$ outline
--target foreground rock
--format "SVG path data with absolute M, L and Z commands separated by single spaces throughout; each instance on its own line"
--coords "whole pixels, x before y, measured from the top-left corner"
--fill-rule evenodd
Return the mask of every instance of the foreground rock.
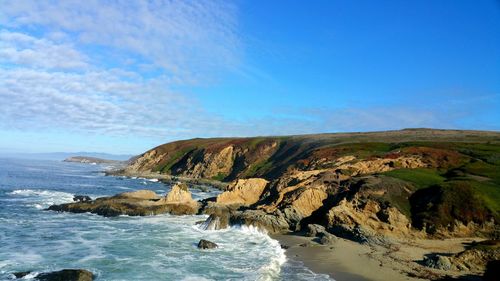
M 35 280 L 46 281 L 94 281 L 94 276 L 92 272 L 82 269 L 64 269 L 64 270 L 38 274 L 35 278 Z M 17 278 L 23 278 L 32 272 L 17 272 L 12 274 Z
M 138 216 L 154 215 L 158 214 L 169 213 L 177 215 L 189 215 L 196 214 L 199 207 L 197 202 L 191 198 L 191 193 L 187 190 L 187 186 L 183 184 L 176 184 L 168 194 L 163 199 L 154 192 L 150 190 L 141 190 L 133 192 L 126 192 L 114 196 L 98 198 L 94 200 L 56 205 L 49 206 L 48 210 L 81 213 L 89 212 L 108 217 L 123 215 Z
M 218 248 L 218 246 L 217 244 L 207 240 L 201 239 L 199 242 L 197 247 L 200 249 L 211 249 Z

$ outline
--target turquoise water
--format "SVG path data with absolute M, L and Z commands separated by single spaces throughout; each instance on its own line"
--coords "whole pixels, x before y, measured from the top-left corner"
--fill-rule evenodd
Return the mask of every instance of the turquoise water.
M 144 217 L 134 217 L 122 216 L 114 218 L 106 218 L 91 214 L 58 213 L 44 210 L 48 206 L 72 201 L 73 194 L 85 194 L 94 198 L 139 189 L 151 189 L 162 195 L 169 191 L 170 186 L 147 180 L 104 176 L 103 170 L 109 168 L 105 166 L 49 161 L 36 161 L 9 159 L 0 159 L 0 280 L 13 280 L 11 272 L 22 271 L 44 272 L 68 268 L 83 268 L 94 272 L 99 280 L 330 280 L 327 276 L 315 274 L 298 262 L 287 260 L 278 242 L 256 229 L 243 226 L 217 231 L 201 230 L 194 222 L 206 219 L 206 216 L 179 216 L 163 215 Z M 218 249 L 201 251 L 195 245 L 203 238 L 220 244 Z M 193 197 L 199 199 L 214 196 L 219 192 L 213 188 L 206 192 L 192 189 Z M 24 279 L 28 281 L 33 274 Z

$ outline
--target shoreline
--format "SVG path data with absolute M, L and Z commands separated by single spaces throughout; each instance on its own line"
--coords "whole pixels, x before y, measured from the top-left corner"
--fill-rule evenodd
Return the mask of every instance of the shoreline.
M 480 238 L 452 238 L 440 240 L 420 239 L 409 241 L 395 241 L 389 248 L 377 245 L 362 244 L 345 239 L 339 237 L 332 245 L 322 245 L 315 242 L 313 237 L 309 237 L 293 233 L 288 234 L 270 234 L 271 238 L 277 240 L 286 248 L 285 253 L 288 259 L 301 262 L 314 273 L 321 274 L 326 274 L 337 281 L 364 281 L 371 280 L 375 281 L 396 280 L 418 281 L 441 278 L 447 275 L 457 277 L 462 273 L 457 271 L 432 269 L 419 263 L 425 256 L 434 253 L 444 253 L 453 254 L 461 252 L 465 249 L 464 245 L 475 240 L 485 240 Z M 482 274 L 480 271 L 475 273 Z
M 285 252 L 288 259 L 299 261 L 316 274 L 327 274 L 331 278 L 337 281 L 401 280 L 422 280 L 420 279 L 412 278 L 403 273 L 388 267 L 381 266 L 380 262 L 368 256 L 371 251 L 369 246 L 361 244 L 341 238 L 333 245 L 322 245 L 314 242 L 312 237 L 301 236 L 294 234 L 275 234 L 269 236 L 279 241 L 281 245 L 288 247 Z

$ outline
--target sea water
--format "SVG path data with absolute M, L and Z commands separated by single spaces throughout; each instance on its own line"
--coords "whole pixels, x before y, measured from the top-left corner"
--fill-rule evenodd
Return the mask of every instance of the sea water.
M 109 218 L 87 213 L 81 214 L 55 212 L 44 210 L 51 205 L 71 202 L 74 194 L 88 195 L 93 198 L 142 189 L 150 189 L 163 196 L 170 190 L 170 186 L 160 182 L 137 178 L 113 177 L 103 175 L 105 170 L 113 167 L 102 165 L 93 165 L 52 161 L 5 159 L 0 159 L 0 280 L 14 280 L 12 272 L 34 271 L 22 280 L 29 280 L 39 272 L 53 271 L 68 268 L 80 268 L 89 270 L 96 274 L 98 280 L 331 280 L 325 275 L 315 274 L 296 261 L 287 260 L 284 251 L 277 242 L 258 229 L 245 226 L 234 226 L 225 230 L 211 231 L 200 229 L 196 223 L 207 218 L 203 215 L 184 216 L 162 215 L 139 217 L 122 216 Z M 219 191 L 209 187 L 208 189 L 191 189 L 194 199 L 201 199 L 217 195 Z M 217 249 L 199 250 L 196 245 L 200 239 L 206 239 L 220 245 Z

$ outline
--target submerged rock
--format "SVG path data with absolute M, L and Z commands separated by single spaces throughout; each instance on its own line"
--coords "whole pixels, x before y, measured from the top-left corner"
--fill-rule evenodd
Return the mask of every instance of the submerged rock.
M 92 272 L 86 270 L 80 269 L 64 269 L 64 270 L 46 273 L 42 273 L 36 276 L 36 279 L 42 281 L 90 281 L 94 280 L 94 276 Z
M 218 248 L 218 245 L 216 243 L 203 239 L 202 238 L 199 242 L 197 247 L 200 249 L 209 249 Z
M 43 273 L 38 274 L 34 278 L 35 280 L 46 281 L 94 281 L 94 276 L 92 272 L 82 269 L 66 269 L 58 271 Z M 16 272 L 12 274 L 18 279 L 23 278 L 31 273 L 29 270 L 25 272 Z
M 15 277 L 16 278 L 22 278 L 32 273 L 30 272 L 32 271 L 25 271 L 23 272 L 16 272 L 12 273 Z
M 76 195 L 73 197 L 73 201 L 78 202 L 89 202 L 93 200 L 88 196 L 84 195 L 83 195 Z

